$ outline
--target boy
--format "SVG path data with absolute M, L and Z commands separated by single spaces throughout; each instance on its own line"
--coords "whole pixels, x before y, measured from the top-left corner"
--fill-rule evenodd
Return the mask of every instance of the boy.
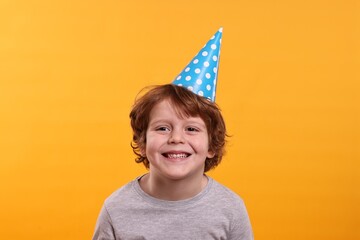
M 143 164 L 149 169 L 149 173 L 139 177 L 113 193 L 105 202 L 98 219 L 93 239 L 99 240 L 112 239 L 180 240 L 189 239 L 227 239 L 246 240 L 253 239 L 251 227 L 245 206 L 240 197 L 205 174 L 209 170 L 217 166 L 221 161 L 224 151 L 226 132 L 225 124 L 220 111 L 216 104 L 212 101 L 215 95 L 211 90 L 208 99 L 203 93 L 195 94 L 187 88 L 173 84 L 167 84 L 154 87 L 137 100 L 130 113 L 131 125 L 133 132 L 132 148 L 137 157 L 136 161 Z

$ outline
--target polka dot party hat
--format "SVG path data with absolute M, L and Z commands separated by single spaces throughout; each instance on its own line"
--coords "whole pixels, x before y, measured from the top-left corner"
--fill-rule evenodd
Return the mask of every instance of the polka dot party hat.
M 216 86 L 220 52 L 222 33 L 222 28 L 220 28 L 205 45 L 200 51 L 184 69 L 177 77 L 172 83 L 179 86 L 182 86 L 199 95 L 209 99 L 213 102 L 215 102 Z

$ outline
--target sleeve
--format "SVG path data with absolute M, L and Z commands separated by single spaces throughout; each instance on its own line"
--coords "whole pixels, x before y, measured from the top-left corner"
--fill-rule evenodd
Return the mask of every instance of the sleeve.
M 112 222 L 108 212 L 106 208 L 105 204 L 104 204 L 101 210 L 96 223 L 94 234 L 92 240 L 114 240 L 116 239 L 114 230 Z
M 239 208 L 236 208 L 237 212 L 234 217 L 232 224 L 232 226 L 229 239 L 234 240 L 253 240 L 254 238 L 252 229 L 250 221 L 245 205 L 243 201 L 241 201 L 239 205 Z

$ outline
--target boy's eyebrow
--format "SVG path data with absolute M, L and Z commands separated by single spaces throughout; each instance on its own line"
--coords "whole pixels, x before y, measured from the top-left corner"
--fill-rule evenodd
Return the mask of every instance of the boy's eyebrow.
M 185 120 L 186 122 L 186 124 L 194 125 L 198 125 L 197 126 L 206 128 L 206 124 L 203 122 L 191 119 L 187 120 Z M 149 125 L 149 126 L 151 125 L 155 125 L 161 123 L 161 124 L 164 123 L 168 123 L 172 121 L 165 119 L 156 119 L 154 120 L 150 120 Z
M 203 122 L 191 120 L 190 120 L 186 123 L 191 124 L 199 125 L 205 127 L 206 127 L 206 124 Z
M 166 122 L 166 120 L 160 119 L 159 120 L 155 120 L 154 122 L 154 120 L 150 120 L 149 123 L 149 125 L 154 124 L 161 123 L 162 122 Z
M 151 120 L 149 121 L 149 125 L 153 125 L 160 124 L 168 123 L 169 121 L 165 119 L 154 119 L 156 120 Z

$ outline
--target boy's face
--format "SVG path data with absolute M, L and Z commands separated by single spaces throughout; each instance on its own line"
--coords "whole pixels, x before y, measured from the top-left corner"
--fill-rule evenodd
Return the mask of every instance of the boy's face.
M 215 155 L 209 151 L 209 142 L 207 129 L 203 120 L 199 117 L 180 118 L 174 110 L 169 101 L 163 100 L 154 106 L 150 113 L 149 125 L 146 134 L 146 147 L 145 152 L 150 164 L 150 173 L 162 178 L 175 180 L 186 179 L 191 179 L 192 177 L 202 175 L 204 172 L 205 161 L 207 157 L 211 158 Z

